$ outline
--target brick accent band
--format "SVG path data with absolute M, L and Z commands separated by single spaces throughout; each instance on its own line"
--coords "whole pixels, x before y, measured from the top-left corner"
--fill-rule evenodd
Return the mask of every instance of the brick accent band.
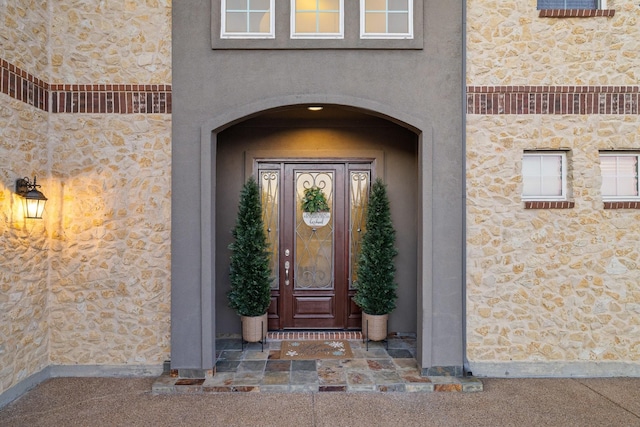
M 362 340 L 362 335 L 361 331 L 270 331 L 267 335 L 267 340 Z
M 40 109 L 54 113 L 61 113 L 172 114 L 172 85 L 102 84 L 61 84 L 51 85 L 0 58 L 0 92 Z M 640 113 L 640 86 L 521 86 L 467 86 L 467 114 L 482 114 L 486 115 L 507 114 L 612 114 L 636 115 Z
M 606 10 L 598 9 L 544 9 L 539 11 L 539 17 L 556 18 L 577 18 L 600 17 L 612 17 L 616 14 L 614 9 L 604 9 Z
M 508 114 L 528 114 L 595 115 L 599 114 L 632 115 L 640 114 L 640 86 L 467 86 L 467 114 L 497 115 Z
M 467 86 L 467 93 L 613 93 L 640 93 L 640 86 L 630 85 L 604 86 L 574 85 L 562 85 L 558 86 L 544 85 L 515 85 L 493 86 L 473 86 Z
M 604 202 L 604 209 L 640 209 L 640 201 L 633 202 L 617 201 L 611 201 L 609 202 Z
M 0 59 L 0 92 L 44 111 L 55 113 L 79 113 L 150 114 L 171 114 L 172 106 L 172 90 L 171 85 L 104 84 L 78 85 L 61 84 L 51 85 L 39 79 L 5 60 Z
M 525 209 L 571 209 L 575 207 L 575 202 L 563 201 L 525 201 L 524 205 Z
M 26 103 L 42 110 L 48 111 L 48 99 L 49 87 L 47 83 L 26 72 L 3 59 L 0 59 L 0 92 L 5 94 L 15 99 Z
M 169 85 L 114 85 L 107 89 L 103 89 L 106 85 L 78 85 L 85 88 L 76 90 L 74 85 L 74 89 L 57 90 L 51 89 L 51 113 L 106 113 L 127 114 L 136 113 L 171 114 L 171 89 Z

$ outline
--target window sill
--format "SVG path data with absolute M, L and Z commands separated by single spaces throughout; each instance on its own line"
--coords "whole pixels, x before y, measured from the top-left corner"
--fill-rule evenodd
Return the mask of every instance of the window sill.
M 543 9 L 539 11 L 539 17 L 554 18 L 578 18 L 601 17 L 612 17 L 616 14 L 614 9 Z
M 640 209 L 640 201 L 605 201 L 604 204 L 604 209 Z
M 524 209 L 571 209 L 575 207 L 575 202 L 569 201 L 524 201 Z

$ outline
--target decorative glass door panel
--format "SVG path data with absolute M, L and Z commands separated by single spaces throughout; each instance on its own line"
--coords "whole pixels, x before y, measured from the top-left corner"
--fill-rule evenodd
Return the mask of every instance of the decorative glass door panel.
M 279 286 L 278 280 L 279 272 L 279 241 L 280 235 L 279 231 L 280 215 L 280 170 L 272 170 L 267 169 L 259 171 L 260 179 L 259 183 L 261 192 L 261 203 L 263 215 L 263 221 L 269 246 L 270 258 L 270 266 L 273 276 L 272 289 L 277 289 Z
M 349 194 L 350 198 L 349 214 L 350 242 L 349 252 L 350 260 L 349 266 L 350 270 L 349 281 L 349 289 L 354 290 L 353 283 L 357 282 L 357 264 L 363 235 L 366 230 L 366 216 L 370 184 L 370 171 L 350 171 L 350 190 Z
M 296 290 L 307 289 L 334 289 L 334 217 L 333 213 L 334 171 L 296 171 L 295 178 L 296 217 L 295 234 L 295 270 L 294 274 L 296 278 L 294 286 Z M 305 198 L 305 190 L 319 190 L 326 200 L 329 207 L 329 211 L 313 212 L 305 212 L 303 205 Z

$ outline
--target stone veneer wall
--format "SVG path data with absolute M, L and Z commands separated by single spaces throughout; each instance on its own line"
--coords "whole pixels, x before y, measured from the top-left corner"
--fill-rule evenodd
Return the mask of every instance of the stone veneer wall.
M 614 86 L 637 85 L 640 80 L 638 41 L 640 11 L 635 0 L 608 0 L 608 7 L 616 11 L 614 17 L 568 18 L 541 18 L 536 8 L 537 0 L 467 0 L 467 85 L 475 86 L 592 85 L 605 85 Z
M 0 94 L 0 214 L 0 392 L 47 366 L 49 361 L 48 354 L 49 331 L 48 324 L 49 309 L 48 300 L 48 267 L 49 242 L 46 224 L 42 221 L 23 221 L 20 198 L 15 195 L 15 180 L 28 174 L 30 179 L 36 174 L 46 195 L 48 150 L 46 140 L 47 114 L 16 100 L 12 100 L 5 95 Z
M 0 71 L 0 148 L 0 393 L 31 375 L 42 370 L 49 364 L 48 350 L 49 340 L 48 267 L 49 241 L 45 221 L 23 221 L 21 202 L 15 194 L 15 180 L 28 175 L 31 180 L 35 174 L 45 193 L 48 185 L 47 113 L 6 95 L 3 66 Z M 46 21 L 48 1 L 1 2 L 0 3 L 0 59 L 4 59 L 21 68 L 29 68 L 38 78 L 47 72 L 46 38 Z
M 158 115 L 134 116 L 110 115 L 60 115 L 52 115 L 51 124 L 56 148 L 52 154 L 52 181 L 58 183 L 47 196 L 57 200 L 60 214 L 55 223 L 51 225 L 51 251 L 50 358 L 52 364 L 107 364 L 160 365 L 169 355 L 170 295 L 170 184 L 171 170 L 170 117 Z
M 7 80 L 0 83 L 0 149 L 2 185 L 0 189 L 0 248 L 0 394 L 48 365 L 159 366 L 169 357 L 170 294 L 171 58 L 171 1 L 130 1 L 68 0 L 48 2 L 21 2 L 19 7 L 0 2 L 0 15 L 7 26 L 0 25 L 0 75 Z M 13 189 L 16 177 L 36 174 L 48 201 L 44 220 L 23 221 Z M 66 103 L 50 105 L 49 99 Z
M 22 0 L 18 2 L 5 0 L 0 2 L 0 58 L 4 59 L 15 66 L 28 71 L 37 77 L 44 78 L 48 72 L 48 21 L 50 0 Z
M 171 0 L 56 0 L 55 5 L 55 12 L 52 16 L 51 43 L 51 65 L 52 69 L 50 84 L 171 84 Z
M 468 96 L 466 169 L 467 177 L 467 356 L 472 372 L 482 375 L 578 376 L 599 375 L 640 375 L 640 209 L 605 209 L 600 192 L 599 150 L 640 150 L 640 116 L 637 111 L 640 74 L 640 7 L 631 0 L 609 0 L 609 7 L 616 10 L 613 17 L 573 18 L 539 18 L 535 0 L 521 1 L 468 0 L 467 19 L 467 72 Z M 570 204 L 562 209 L 526 209 L 521 199 L 521 163 L 523 151 L 539 149 L 567 150 L 568 154 Z

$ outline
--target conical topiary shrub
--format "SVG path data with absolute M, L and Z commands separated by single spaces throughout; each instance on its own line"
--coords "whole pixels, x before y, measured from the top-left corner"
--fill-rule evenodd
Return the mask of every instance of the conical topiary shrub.
M 268 250 L 268 244 L 264 229 L 259 189 L 255 180 L 252 176 L 243 186 L 240 196 L 236 225 L 232 232 L 235 241 L 228 247 L 232 252 L 230 260 L 230 276 L 231 288 L 228 294 L 229 306 L 242 316 L 261 316 L 266 314 L 271 302 L 271 271 L 269 265 L 270 256 Z
M 366 315 L 387 315 L 395 309 L 397 296 L 397 285 L 395 281 L 395 272 L 394 257 L 398 254 L 395 245 L 395 231 L 392 224 L 388 199 L 384 183 L 379 178 L 373 183 L 369 199 L 366 217 L 366 229 L 362 242 L 361 251 L 357 267 L 357 274 L 356 293 L 354 301 Z M 385 319 L 384 338 L 370 338 L 375 340 L 386 338 L 386 316 Z M 363 332 L 367 326 L 363 317 Z

